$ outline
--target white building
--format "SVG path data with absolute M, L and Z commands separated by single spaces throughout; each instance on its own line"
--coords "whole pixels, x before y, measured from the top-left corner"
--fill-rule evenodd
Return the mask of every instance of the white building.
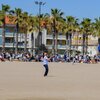
M 5 36 L 6 43 L 5 44 L 5 48 L 8 49 L 6 50 L 15 48 L 15 44 L 16 40 L 15 36 L 16 32 L 12 31 L 10 31 L 14 29 L 14 26 L 10 27 L 12 26 L 7 26 L 5 32 L 6 35 Z M 54 41 L 53 38 L 53 34 L 51 33 L 52 34 L 47 34 L 47 32 L 44 28 L 42 31 L 42 44 L 44 44 L 48 50 L 48 51 L 52 53 L 53 49 L 53 45 Z M 60 33 L 59 33 L 57 37 L 57 49 L 58 53 L 63 54 L 64 54 L 65 51 L 68 50 L 68 45 L 67 47 L 66 43 L 67 45 L 66 36 Z M 89 55 L 93 56 L 93 55 L 97 54 L 97 53 L 98 38 L 97 37 L 93 37 L 91 34 L 89 37 L 88 35 L 88 50 L 87 50 Z M 27 49 L 31 52 L 33 48 L 34 52 L 35 52 L 36 47 L 37 49 L 37 44 L 38 32 L 33 32 L 33 37 L 35 38 L 32 38 L 32 33 L 28 33 L 27 36 Z M 80 34 L 78 37 L 75 35 L 73 36 L 72 37 L 72 44 L 71 48 L 72 50 L 76 50 L 82 52 L 82 37 Z M 18 48 L 24 50 L 25 42 L 24 43 L 25 39 L 25 34 L 19 33 L 18 38 Z M 3 29 L 1 26 L 0 31 L 0 48 L 2 48 L 2 35 Z M 33 43 L 32 42 L 33 39 Z M 31 45 L 33 44 L 33 46 Z

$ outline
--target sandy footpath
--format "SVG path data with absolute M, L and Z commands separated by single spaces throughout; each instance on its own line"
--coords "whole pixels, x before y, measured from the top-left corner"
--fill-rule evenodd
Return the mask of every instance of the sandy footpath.
M 49 73 L 47 77 L 45 77 L 43 76 L 44 70 L 44 68 L 41 63 L 33 62 L 0 62 L 0 100 L 100 100 L 100 64 L 74 64 L 74 65 L 67 63 L 49 63 Z

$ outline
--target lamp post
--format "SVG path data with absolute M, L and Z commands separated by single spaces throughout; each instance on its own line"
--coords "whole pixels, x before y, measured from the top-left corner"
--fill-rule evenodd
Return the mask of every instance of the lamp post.
M 39 39 L 38 38 L 38 46 L 42 45 L 42 39 L 41 26 L 41 22 L 40 24 L 41 20 L 41 6 L 45 5 L 45 2 L 39 1 L 35 1 L 35 4 L 39 6 L 39 37 L 41 34 L 41 38 Z M 39 42 L 39 40 L 41 40 L 41 42 Z

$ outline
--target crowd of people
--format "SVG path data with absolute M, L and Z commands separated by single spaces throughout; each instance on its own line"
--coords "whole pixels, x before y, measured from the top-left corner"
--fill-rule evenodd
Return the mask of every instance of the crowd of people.
M 4 53 L 0 53 L 0 60 L 3 61 L 32 61 L 30 60 L 34 58 L 32 58 L 33 56 L 29 53 L 18 53 L 18 54 L 6 52 Z
M 92 57 L 88 55 L 83 55 L 77 54 L 74 56 L 69 56 L 66 54 L 65 53 L 62 57 L 60 54 L 55 54 L 57 55 L 48 55 L 48 57 L 50 60 L 48 61 L 53 62 L 65 62 L 80 63 L 95 63 L 100 62 L 100 55 L 95 55 Z M 41 57 L 43 57 L 43 55 L 42 54 L 34 56 L 32 54 L 28 53 L 18 53 L 18 54 L 6 52 L 4 53 L 0 53 L 0 61 L 17 61 L 30 62 L 34 61 L 37 62 L 41 62 Z

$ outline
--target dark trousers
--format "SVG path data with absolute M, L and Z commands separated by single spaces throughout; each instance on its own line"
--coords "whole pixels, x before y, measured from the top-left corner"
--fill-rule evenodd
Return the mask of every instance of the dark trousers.
M 45 68 L 45 71 L 44 76 L 47 76 L 49 69 L 47 64 L 42 66 L 46 67 Z

